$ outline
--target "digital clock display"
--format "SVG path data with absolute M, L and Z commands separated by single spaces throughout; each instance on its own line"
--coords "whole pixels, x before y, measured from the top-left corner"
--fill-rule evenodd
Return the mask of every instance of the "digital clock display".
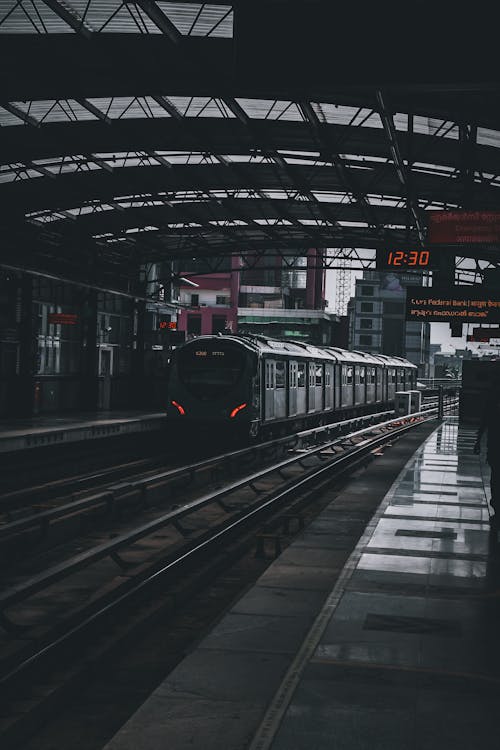
M 401 268 L 402 269 L 428 269 L 433 268 L 431 252 L 428 250 L 408 250 L 410 251 L 377 249 L 376 262 L 376 268 L 380 270 L 395 269 Z

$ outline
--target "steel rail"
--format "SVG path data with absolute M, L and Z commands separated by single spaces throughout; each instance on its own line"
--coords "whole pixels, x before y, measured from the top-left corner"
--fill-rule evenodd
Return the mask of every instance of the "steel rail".
M 414 419 L 407 424 L 400 425 L 392 431 L 363 442 L 345 454 L 335 456 L 328 464 L 317 467 L 306 476 L 296 481 L 290 486 L 271 491 L 268 497 L 236 519 L 217 531 L 208 538 L 203 539 L 189 549 L 147 575 L 128 590 L 82 619 L 79 623 L 41 648 L 35 653 L 27 657 L 8 673 L 0 678 L 0 686 L 6 687 L 12 679 L 16 679 L 25 671 L 74 637 L 82 634 L 108 615 L 118 610 L 121 605 L 130 602 L 132 598 L 142 593 L 161 578 L 178 571 L 190 561 L 195 560 L 203 551 L 208 551 L 260 516 L 266 515 L 275 507 L 322 477 L 336 469 L 343 469 L 358 461 L 375 448 L 434 418 L 427 415 L 419 415 L 419 419 Z M 368 432 L 368 428 L 359 432 Z M 402 420 L 391 420 L 395 422 Z
M 110 557 L 121 567 L 127 567 L 127 563 L 120 558 L 119 551 L 171 524 L 182 534 L 182 527 L 178 524 L 184 517 L 213 503 L 217 503 L 226 511 L 224 498 L 238 490 L 250 487 L 256 494 L 260 494 L 253 484 L 268 476 L 298 463 L 302 465 L 305 460 L 314 457 L 328 449 L 340 445 L 344 448 L 346 441 L 352 445 L 354 440 L 381 429 L 389 429 L 393 426 L 399 426 L 404 419 L 401 417 L 370 426 L 312 448 L 301 454 L 293 456 L 242 478 L 223 487 L 184 504 L 182 507 L 168 512 L 155 519 L 117 536 L 113 539 L 63 561 L 51 567 L 45 571 L 7 589 L 0 593 L 0 614 L 4 623 L 8 622 L 5 609 L 54 584 L 76 572 L 102 559 Z M 421 417 L 420 413 L 406 418 L 413 422 Z
M 84 511 L 104 505 L 111 507 L 116 500 L 126 492 L 139 491 L 144 495 L 150 486 L 162 482 L 169 483 L 188 476 L 190 482 L 197 473 L 248 457 L 252 458 L 273 449 L 305 443 L 310 437 L 327 432 L 345 433 L 360 422 L 371 421 L 377 417 L 383 418 L 394 412 L 381 412 L 303 431 L 295 435 L 291 435 L 203 460 L 191 465 L 180 467 L 130 481 L 125 480 L 108 486 L 107 488 L 82 499 L 63 504 L 58 507 L 31 514 L 15 521 L 0 525 L 0 540 L 11 537 L 16 534 L 34 527 L 40 527 L 43 534 L 47 532 L 51 522 L 80 511 Z

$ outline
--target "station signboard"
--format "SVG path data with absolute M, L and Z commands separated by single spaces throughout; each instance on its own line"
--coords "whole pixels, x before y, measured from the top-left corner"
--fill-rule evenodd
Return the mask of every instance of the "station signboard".
M 428 211 L 428 242 L 434 244 L 470 244 L 493 243 L 500 244 L 500 211 Z
M 413 321 L 430 322 L 485 323 L 500 323 L 500 292 L 489 292 L 479 286 L 431 287 L 410 286 L 407 288 L 406 307 L 406 319 Z

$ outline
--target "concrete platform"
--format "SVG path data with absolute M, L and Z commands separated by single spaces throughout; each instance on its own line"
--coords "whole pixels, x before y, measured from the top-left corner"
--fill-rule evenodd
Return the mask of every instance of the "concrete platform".
M 166 418 L 164 412 L 119 411 L 121 412 L 102 412 L 46 416 L 6 421 L 2 423 L 0 433 L 0 453 L 20 451 L 30 448 L 88 440 L 100 438 L 161 429 L 165 423 Z
M 369 494 L 362 479 L 341 497 L 339 505 L 353 503 L 353 515 L 338 528 L 338 502 L 332 502 L 232 608 L 192 654 L 188 655 L 106 746 L 106 750 L 244 750 L 354 750 L 444 750 L 468 750 L 474 746 L 489 746 L 497 733 L 500 690 L 500 582 L 497 532 L 490 532 L 482 463 L 472 452 L 474 432 L 450 421 L 438 427 L 411 457 L 383 499 L 352 553 L 342 551 L 342 533 L 347 538 L 362 515 L 361 500 Z

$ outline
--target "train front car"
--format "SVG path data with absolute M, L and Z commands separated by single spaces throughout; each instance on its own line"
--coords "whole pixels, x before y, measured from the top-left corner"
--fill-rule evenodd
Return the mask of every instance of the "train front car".
M 252 434 L 258 421 L 258 357 L 256 349 L 250 343 L 228 336 L 201 336 L 177 348 L 172 355 L 168 391 L 167 418 L 184 432 L 195 435 L 199 428 L 207 428 L 212 433 L 234 432 L 243 436 Z

